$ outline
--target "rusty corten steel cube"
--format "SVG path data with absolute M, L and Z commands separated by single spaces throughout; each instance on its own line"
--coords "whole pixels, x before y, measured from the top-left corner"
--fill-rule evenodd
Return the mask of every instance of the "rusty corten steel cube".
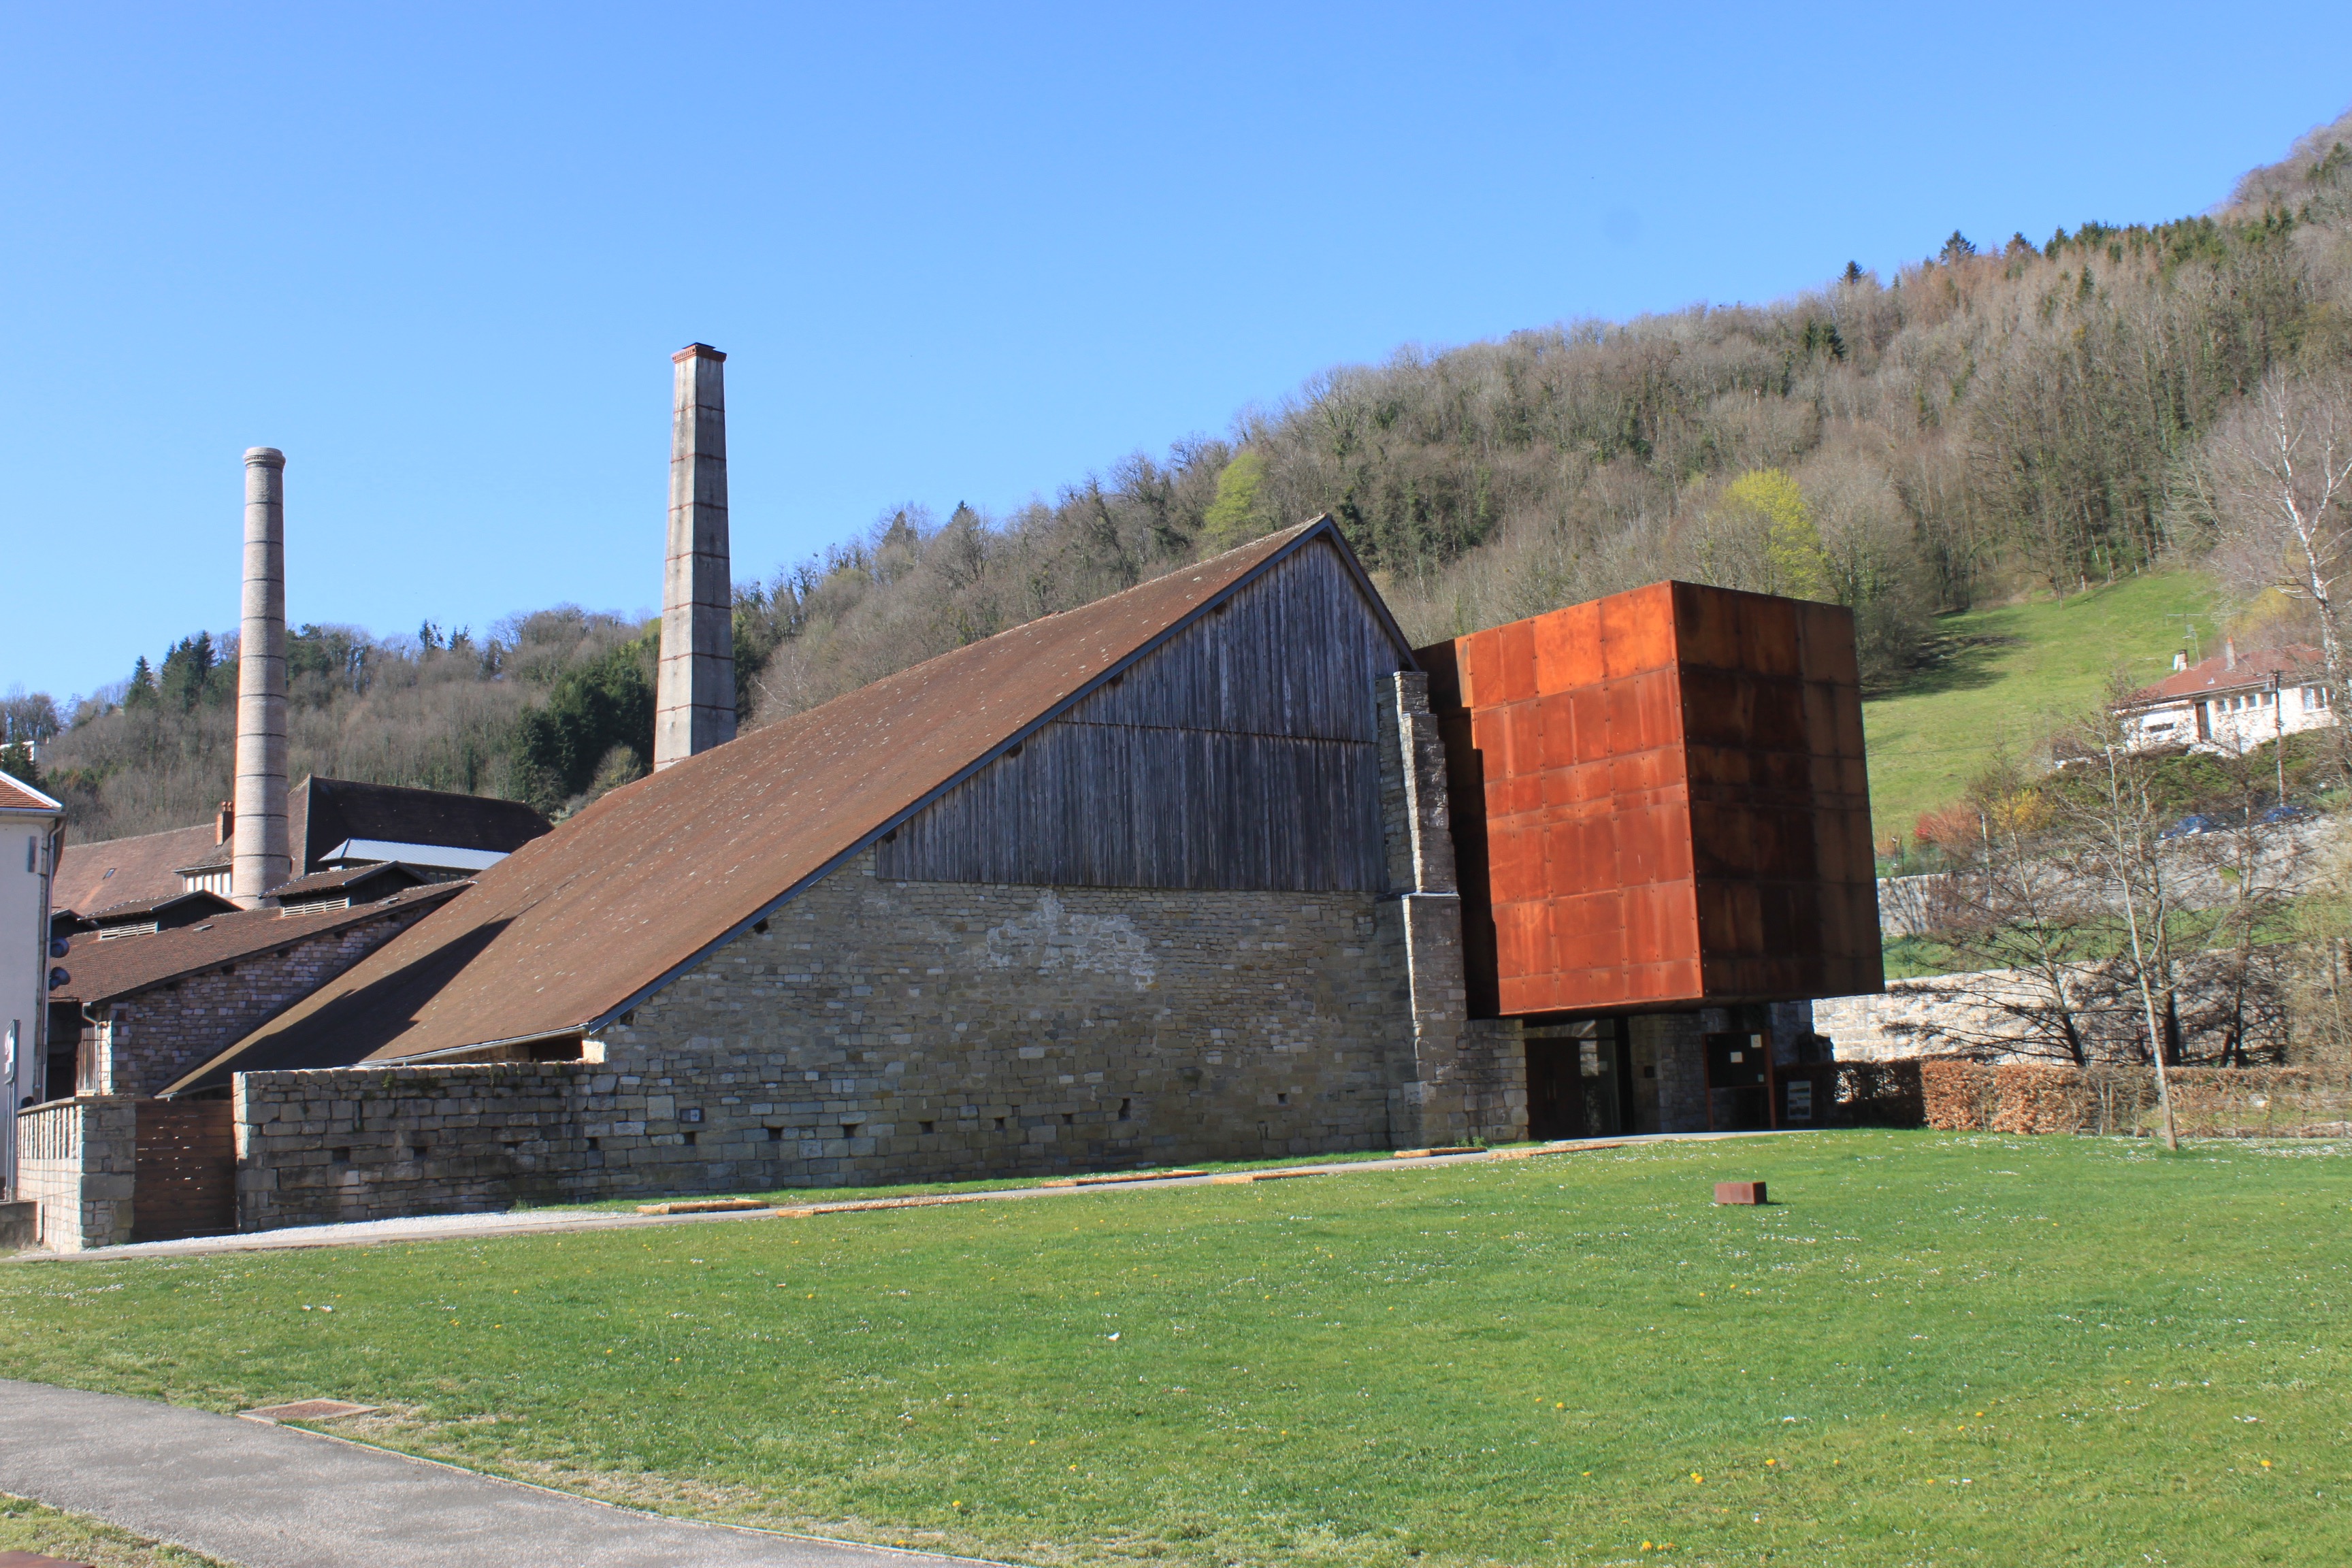
M 1714 1203 L 1720 1205 L 1759 1205 L 1767 1204 L 1767 1184 L 1760 1181 L 1748 1182 L 1733 1181 L 1716 1184 Z
M 1419 649 L 1447 749 L 1472 1011 L 1481 1016 L 1529 1016 L 1785 1000 L 1877 992 L 1884 984 L 1852 615 L 1837 606 L 1677 583 L 1663 583 Z

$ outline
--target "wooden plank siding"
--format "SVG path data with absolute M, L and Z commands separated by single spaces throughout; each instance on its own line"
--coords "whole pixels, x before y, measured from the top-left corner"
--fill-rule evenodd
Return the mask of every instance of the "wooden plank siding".
M 1375 681 L 1411 663 L 1334 548 L 1317 542 L 1246 582 L 1163 644 L 903 824 L 877 846 L 877 873 L 888 879 L 1066 886 L 1291 890 L 1381 890 L 1386 879 L 1380 816 Z

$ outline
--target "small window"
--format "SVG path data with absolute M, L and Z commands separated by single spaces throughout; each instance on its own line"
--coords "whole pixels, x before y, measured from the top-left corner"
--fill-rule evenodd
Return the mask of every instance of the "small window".
M 923 1121 L 919 1123 L 920 1133 L 927 1135 L 932 1134 L 935 1131 L 935 1122 L 931 1121 Z
M 1131 1100 L 1128 1098 L 1122 1098 L 1120 1101 L 1117 1119 L 1122 1121 L 1131 1120 Z
M 352 1163 L 352 1149 L 348 1146 L 332 1148 L 331 1160 L 335 1164 L 347 1165 Z
M 698 1132 L 694 1131 L 688 1131 L 683 1133 L 683 1143 L 688 1146 L 693 1146 L 697 1144 L 698 1138 Z
M 1075 1125 L 1075 1114 L 1070 1112 L 1065 1112 L 1061 1114 L 1064 1125 Z
M 851 1139 L 856 1137 L 858 1133 L 860 1123 L 845 1123 L 840 1125 L 844 1139 Z
M 1003 1131 L 1006 1128 L 1006 1118 L 1001 1116 L 994 1118 L 994 1130 Z
M 771 1142 L 779 1142 L 783 1140 L 784 1131 L 782 1127 L 771 1126 L 765 1129 L 766 1140 Z

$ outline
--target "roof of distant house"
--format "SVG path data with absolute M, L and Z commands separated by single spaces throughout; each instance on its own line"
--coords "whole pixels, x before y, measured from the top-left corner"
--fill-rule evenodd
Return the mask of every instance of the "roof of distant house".
M 67 956 L 55 963 L 68 972 L 68 980 L 49 992 L 50 1000 L 89 1005 L 352 926 L 433 907 L 468 889 L 470 883 L 457 881 L 406 889 L 385 900 L 346 909 L 289 915 L 274 909 L 236 910 L 194 925 L 137 936 L 108 938 L 90 932 L 73 937 Z
M 1043 617 L 934 658 L 614 790 L 479 876 L 475 893 L 427 919 L 176 1085 L 172 1093 L 224 1081 L 235 1071 L 331 1066 L 439 1054 L 579 1032 L 632 1006 L 982 766 L 1277 562 L 1304 548 L 1335 548 L 1376 608 L 1381 602 L 1328 519 L 1318 519 L 1075 610 Z M 1410 646 L 1390 622 L 1397 647 L 1409 658 Z
M 289 843 L 297 875 L 354 837 L 506 853 L 547 832 L 551 824 L 533 808 L 520 802 L 313 776 L 289 790 Z M 231 864 L 233 843 L 220 840 L 214 823 L 150 834 L 87 843 L 68 842 L 61 852 L 52 895 L 53 908 L 85 914 L 91 908 L 180 892 L 182 873 L 221 869 Z
M 195 826 L 82 844 L 68 840 L 59 855 L 52 892 L 52 908 L 80 912 L 98 907 L 176 894 L 184 889 L 178 872 L 215 849 L 215 827 L 209 823 Z
M 2321 651 L 2306 645 L 2290 645 L 2284 647 L 2246 652 L 2234 656 L 2216 655 L 2132 694 L 2134 703 L 2150 704 L 2188 700 L 2226 692 L 2269 688 L 2275 674 L 2292 683 L 2325 674 Z
M 63 809 L 61 804 L 20 780 L 0 772 L 0 810 L 23 811 L 58 812 Z

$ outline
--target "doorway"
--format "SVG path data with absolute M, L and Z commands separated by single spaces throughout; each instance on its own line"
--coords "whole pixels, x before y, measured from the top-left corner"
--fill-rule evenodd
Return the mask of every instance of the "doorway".
M 1625 1026 L 1621 1018 L 1575 1020 L 1561 1024 L 1529 1026 L 1525 1033 L 1528 1100 L 1528 1135 L 1539 1141 L 1619 1136 L 1631 1120 L 1631 1062 Z

